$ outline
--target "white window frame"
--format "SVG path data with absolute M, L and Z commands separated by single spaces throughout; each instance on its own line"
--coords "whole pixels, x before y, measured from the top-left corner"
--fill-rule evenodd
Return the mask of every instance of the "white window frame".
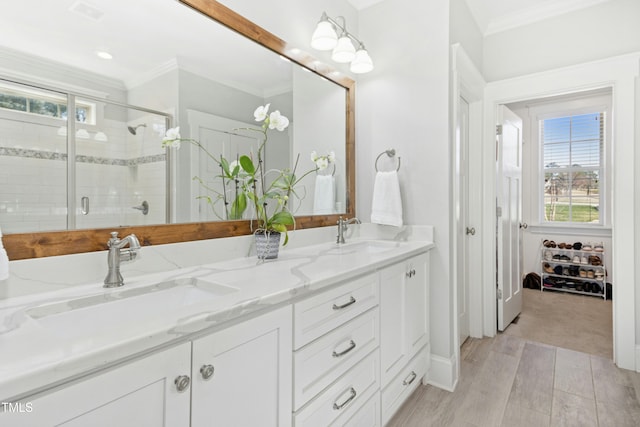
M 537 222 L 540 227 L 559 229 L 600 229 L 610 227 L 611 223 L 611 154 L 611 95 L 607 94 L 584 96 L 577 95 L 572 99 L 565 99 L 558 101 L 549 101 L 530 106 L 531 132 L 533 142 L 536 146 L 535 152 L 537 156 L 537 161 L 532 161 L 531 179 L 535 182 L 535 189 L 537 193 L 533 202 L 537 204 L 537 209 L 532 209 L 532 213 L 537 212 Z M 604 146 L 601 154 L 600 199 L 600 217 L 598 223 L 576 222 L 554 222 L 545 220 L 544 189 L 544 178 L 545 174 L 540 121 L 551 118 L 591 113 L 604 112 Z

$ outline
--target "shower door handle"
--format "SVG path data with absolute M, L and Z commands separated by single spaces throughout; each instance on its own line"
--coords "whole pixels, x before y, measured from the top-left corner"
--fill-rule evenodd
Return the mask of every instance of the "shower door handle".
M 84 215 L 88 215 L 89 213 L 89 198 L 85 196 L 81 198 L 81 213 Z

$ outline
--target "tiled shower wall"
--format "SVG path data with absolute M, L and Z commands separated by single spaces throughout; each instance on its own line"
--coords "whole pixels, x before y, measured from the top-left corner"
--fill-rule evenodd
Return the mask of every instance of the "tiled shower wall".
M 99 121 L 99 126 L 84 126 L 79 124 L 78 128 L 87 128 L 90 139 L 76 138 L 76 228 L 92 228 L 165 223 L 166 171 L 165 150 L 161 148 L 161 138 L 164 131 L 164 117 L 151 117 L 136 118 L 134 123 L 147 122 L 147 127 L 138 129 L 137 135 L 132 135 L 127 131 L 128 122 L 106 119 Z M 67 158 L 66 137 L 58 134 L 59 126 L 64 126 L 65 122 L 41 124 L 40 118 L 32 119 L 26 113 L 17 119 L 16 114 L 0 115 L 0 224 L 4 233 L 67 229 Z M 86 216 L 81 213 L 81 199 L 84 195 L 89 198 L 89 212 Z M 141 204 L 145 199 L 150 207 L 148 216 L 132 208 Z M 94 136 L 99 130 L 108 136 L 108 142 L 95 141 Z M 55 119 L 46 118 L 43 122 L 51 122 Z

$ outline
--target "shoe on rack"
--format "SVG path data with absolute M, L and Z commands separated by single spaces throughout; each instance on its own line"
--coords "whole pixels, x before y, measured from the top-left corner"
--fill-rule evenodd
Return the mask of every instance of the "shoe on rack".
M 572 260 L 573 263 L 578 264 L 580 263 L 580 257 L 577 255 L 575 255 Z
M 594 272 L 593 270 L 589 270 L 585 273 L 587 273 L 587 278 L 593 279 L 595 277 Z
M 602 261 L 600 257 L 598 256 L 592 255 L 590 256 L 589 257 L 589 263 L 594 266 L 598 266 L 602 265 Z
M 581 242 L 577 242 L 573 244 L 573 249 L 576 250 L 581 250 L 582 246 L 582 243 Z
M 553 269 L 554 273 L 558 275 L 562 275 L 563 271 L 563 267 L 560 265 L 556 265 Z
M 565 243 L 560 243 L 557 246 L 559 247 L 557 248 L 564 249 L 566 248 Z
M 561 260 L 561 256 L 560 254 L 557 254 L 553 255 L 552 259 L 555 260 L 559 261 Z
M 587 242 L 582 246 L 582 250 L 585 251 L 591 251 L 592 249 L 592 247 L 591 242 Z
M 544 263 L 543 268 L 546 273 L 554 274 L 554 270 L 549 263 Z
M 544 255 L 544 259 L 547 261 L 551 261 L 553 259 L 553 255 L 551 251 L 549 250 L 545 250 Z
M 594 245 L 593 250 L 596 252 L 604 252 L 604 249 L 603 242 L 599 242 Z
M 587 257 L 583 255 L 580 259 L 580 264 L 584 264 L 585 265 L 589 264 L 588 258 Z
M 587 276 L 587 271 L 581 268 L 580 268 L 579 273 L 579 277 L 584 278 L 588 277 Z
M 543 243 L 544 246 L 550 248 L 554 248 L 556 247 L 556 243 L 553 241 L 548 240 L 544 240 Z
M 604 273 L 601 271 L 597 271 L 593 274 L 595 275 L 595 279 L 599 281 L 603 281 L 604 279 Z
M 569 256 L 565 255 L 561 255 L 560 257 L 560 261 L 565 262 L 570 262 L 571 260 L 571 258 Z

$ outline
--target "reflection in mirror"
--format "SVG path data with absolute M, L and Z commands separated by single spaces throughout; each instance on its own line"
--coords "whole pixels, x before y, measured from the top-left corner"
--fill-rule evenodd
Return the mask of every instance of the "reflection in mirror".
M 334 192 L 331 201 L 318 210 L 315 185 L 324 178 L 309 176 L 304 184 L 304 198 L 296 208 L 297 228 L 334 224 L 338 213 L 353 215 L 354 180 L 353 81 L 312 59 L 214 0 L 163 1 L 149 0 L 99 2 L 98 6 L 80 1 L 43 2 L 39 0 L 8 0 L 0 17 L 4 37 L 0 41 L 0 127 L 0 182 L 9 183 L 8 175 L 20 176 L 23 189 L 7 184 L 0 193 L 0 220 L 11 259 L 104 250 L 104 229 L 120 227 L 122 232 L 136 232 L 147 245 L 244 234 L 251 230 L 245 220 L 215 224 L 206 222 L 220 219 L 203 212 L 197 198 L 201 190 L 192 177 L 209 172 L 194 147 L 170 157 L 159 148 L 163 129 L 179 124 L 183 137 L 211 140 L 217 145 L 232 144 L 215 138 L 228 135 L 237 126 L 255 125 L 252 114 L 256 106 L 271 103 L 291 119 L 291 127 L 267 155 L 268 167 L 281 168 L 299 159 L 311 166 L 310 153 L 335 152 L 337 162 L 331 185 Z M 32 103 L 26 95 L 21 101 L 29 110 L 16 111 L 12 90 L 38 94 Z M 87 231 L 55 233 L 41 232 L 76 228 Z M 133 33 L 146 43 L 131 43 Z M 23 191 L 39 195 L 25 200 Z M 158 228 L 167 222 L 185 225 Z M 15 215 L 8 226 L 7 213 Z M 142 26 L 139 16 L 149 17 Z M 32 25 L 23 25 L 26 15 Z M 187 3 L 202 13 L 181 4 Z
M 180 126 L 183 137 L 210 141 L 211 145 L 220 145 L 235 125 L 252 126 L 252 112 L 259 105 L 271 103 L 292 120 L 292 130 L 276 144 L 270 144 L 271 153 L 267 155 L 267 168 L 291 167 L 298 155 L 308 164 L 311 151 L 334 150 L 341 162 L 334 179 L 332 209 L 314 210 L 315 181 L 311 177 L 301 184 L 302 198 L 292 213 L 300 215 L 343 213 L 345 202 L 345 156 L 346 113 L 344 88 L 326 80 L 176 2 L 137 1 L 135 6 L 124 0 L 114 0 L 97 6 L 76 2 L 65 8 L 32 0 L 13 0 L 8 12 L 0 17 L 0 25 L 12 34 L 11 48 L 4 48 L 2 65 L 11 75 L 36 86 L 46 78 L 48 88 L 65 93 L 70 84 L 69 74 L 85 76 L 82 84 L 73 78 L 74 91 L 81 94 L 102 91 L 95 99 L 108 98 L 154 110 L 170 112 L 175 124 Z M 174 182 L 169 183 L 158 141 L 158 128 L 152 128 L 152 118 L 133 120 L 135 108 L 117 107 L 108 103 L 92 101 L 86 104 L 72 96 L 69 102 L 76 102 L 77 134 L 69 143 L 76 145 L 75 164 L 65 165 L 66 153 L 58 159 L 58 167 L 76 173 L 76 183 L 63 181 L 55 189 L 64 198 L 64 185 L 70 185 L 66 203 L 50 202 L 34 193 L 28 200 L 1 198 L 15 217 L 2 221 L 5 232 L 19 232 L 224 220 L 202 205 L 204 187 L 191 180 L 195 176 L 211 178 L 211 166 L 203 163 L 198 152 L 191 149 L 180 152 L 176 160 Z M 54 146 L 65 143 L 58 135 L 47 141 L 32 136 L 40 132 L 43 116 L 24 114 L 18 121 L 24 132 L 6 148 L 39 146 L 43 150 L 60 150 Z M 141 7 L 145 2 L 157 17 L 154 21 L 180 23 L 168 26 L 142 26 L 134 13 L 121 14 L 123 10 Z M 5 102 L 0 104 L 0 131 L 15 131 L 16 121 L 6 117 Z M 142 218 L 130 207 L 140 205 L 145 199 L 151 204 L 150 214 Z M 96 58 L 93 52 L 105 45 L 112 47 L 110 60 Z M 54 101 L 66 112 L 67 102 L 59 96 L 42 96 L 40 102 Z M 66 116 L 52 117 L 45 112 L 44 117 L 54 128 L 63 126 Z M 52 46 L 37 42 L 55 33 L 60 40 Z M 34 28 L 19 24 L 24 15 L 40 23 Z M 128 42 L 132 32 L 150 44 L 139 45 Z M 17 156 L 3 159 L 11 169 L 17 167 Z M 50 166 L 24 169 L 40 175 Z M 223 39 L 225 43 L 198 44 L 205 39 Z M 171 193 L 176 204 L 165 209 Z M 63 71 L 58 81 L 52 69 Z M 126 130 L 130 127 L 142 135 L 132 135 Z M 65 58 L 66 64 L 57 63 L 56 58 Z M 11 91 L 6 90 L 0 96 L 10 97 Z M 118 171 L 118 166 L 130 168 L 126 172 Z M 220 121 L 219 127 L 209 127 L 216 120 Z M 151 188 L 152 181 L 163 193 Z M 22 155 L 39 155 L 37 150 Z M 163 191 L 169 185 L 173 193 Z M 39 67 L 28 66 L 35 61 Z

